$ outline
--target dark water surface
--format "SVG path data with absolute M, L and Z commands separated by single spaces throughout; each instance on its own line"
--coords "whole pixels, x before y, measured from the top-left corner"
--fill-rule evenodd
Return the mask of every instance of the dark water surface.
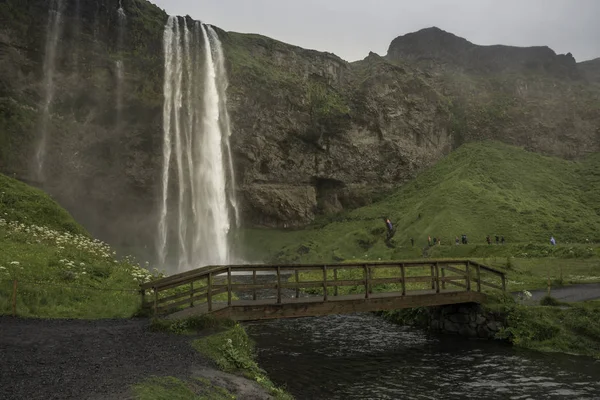
M 600 362 L 589 358 L 556 354 L 547 354 L 521 350 L 497 342 L 475 341 L 453 336 L 432 335 L 420 330 L 396 325 L 370 314 L 293 319 L 246 323 L 248 334 L 257 342 L 260 364 L 277 384 L 282 385 L 298 399 L 508 399 L 600 399 Z

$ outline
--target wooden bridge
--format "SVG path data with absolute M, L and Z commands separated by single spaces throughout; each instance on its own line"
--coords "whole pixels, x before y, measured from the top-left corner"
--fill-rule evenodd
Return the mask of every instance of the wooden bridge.
M 174 318 L 211 314 L 216 317 L 237 320 L 253 320 L 339 314 L 474 302 L 480 303 L 487 299 L 484 290 L 506 290 L 506 281 L 504 273 L 476 262 L 465 260 L 429 260 L 427 261 L 325 264 L 315 265 L 233 265 L 205 267 L 167 277 L 141 285 L 142 305 L 156 316 L 165 315 Z

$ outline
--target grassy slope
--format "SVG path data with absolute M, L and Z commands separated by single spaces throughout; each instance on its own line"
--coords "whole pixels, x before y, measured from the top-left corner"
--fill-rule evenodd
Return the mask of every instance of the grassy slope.
M 140 281 L 149 278 L 149 273 L 129 260 L 116 261 L 112 250 L 105 244 L 90 238 L 81 226 L 77 224 L 67 212 L 41 191 L 0 174 L 0 264 L 0 314 L 11 313 L 13 282 L 18 281 L 17 300 L 17 315 L 35 317 L 104 318 L 130 316 L 138 310 L 140 300 L 136 290 Z
M 335 217 L 321 227 L 292 232 L 253 230 L 245 233 L 250 258 L 275 258 L 288 261 L 330 261 L 335 259 L 419 258 L 428 236 L 441 238 L 443 245 L 453 243 L 455 237 L 465 233 L 473 244 L 483 244 L 486 235 L 504 235 L 508 244 L 522 243 L 547 244 L 551 235 L 555 236 L 559 244 L 574 243 L 599 242 L 600 215 L 597 211 L 600 207 L 600 196 L 596 196 L 600 176 L 595 173 L 600 165 L 600 157 L 593 157 L 580 163 L 544 156 L 494 142 L 467 144 L 382 201 Z M 478 249 L 474 246 L 462 246 L 458 248 L 442 246 L 433 251 L 450 257 L 457 251 L 462 256 L 484 257 L 499 252 L 506 254 L 506 249 Z M 384 244 L 385 233 L 381 216 L 389 216 L 395 224 L 397 231 L 393 241 L 395 248 L 389 248 Z M 298 251 L 300 244 L 311 250 L 301 256 Z M 409 249 L 410 237 L 415 239 L 417 249 Z

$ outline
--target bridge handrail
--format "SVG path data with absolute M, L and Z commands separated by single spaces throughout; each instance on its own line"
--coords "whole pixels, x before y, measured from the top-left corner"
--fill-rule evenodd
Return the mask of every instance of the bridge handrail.
M 148 282 L 140 286 L 143 307 L 151 307 L 153 302 L 154 314 L 185 305 L 193 307 L 195 302 L 205 302 L 210 313 L 214 304 L 213 297 L 223 293 L 227 293 L 227 306 L 231 306 L 234 291 L 252 291 L 252 300 L 257 300 L 257 291 L 265 289 L 276 290 L 278 304 L 282 303 L 282 289 L 295 289 L 295 298 L 300 298 L 300 289 L 315 288 L 323 291 L 323 301 L 328 302 L 328 291 L 333 291 L 332 296 L 338 296 L 338 287 L 364 286 L 365 299 L 369 299 L 375 285 L 386 284 L 398 284 L 387 290 L 404 297 L 408 292 L 423 290 L 407 287 L 412 283 L 429 283 L 428 288 L 438 293 L 446 289 L 446 285 L 458 286 L 468 292 L 472 291 L 471 284 L 476 285 L 476 292 L 482 292 L 482 286 L 505 291 L 506 287 L 505 273 L 471 260 L 440 259 L 436 260 L 360 262 L 320 264 L 257 264 L 208 266 Z M 232 276 L 237 271 L 252 272 L 252 283 L 236 283 Z M 274 271 L 276 281 L 257 283 L 257 272 Z M 299 274 L 303 271 L 322 271 L 322 278 L 300 281 Z M 399 268 L 392 276 L 376 277 L 374 275 L 379 268 Z M 339 277 L 338 272 L 355 268 L 363 270 L 361 276 Z M 501 285 L 482 279 L 486 272 L 501 279 Z M 147 290 L 153 290 L 153 301 L 146 304 L 145 297 Z M 407 270 L 415 267 L 425 267 L 425 271 L 420 271 L 407 275 Z M 291 279 L 282 280 L 282 275 L 287 272 L 295 278 L 295 282 Z M 186 285 L 184 290 L 164 292 L 168 290 L 180 288 Z M 168 295 L 160 297 L 159 291 Z M 219 278 L 226 274 L 226 279 Z
M 308 264 L 244 264 L 222 265 L 212 265 L 181 273 L 176 274 L 140 285 L 141 290 L 155 289 L 181 282 L 186 282 L 192 280 L 196 280 L 211 273 L 226 272 L 229 270 L 241 269 L 246 271 L 272 269 L 280 268 L 285 270 L 308 269 L 321 269 L 325 266 L 332 268 L 350 268 L 354 267 L 361 268 L 365 266 L 372 267 L 397 266 L 404 265 L 405 267 L 416 266 L 425 266 L 437 263 L 468 263 L 476 266 L 488 272 L 504 277 L 505 273 L 488 266 L 469 260 L 443 259 L 438 260 L 420 261 L 388 261 L 366 262 L 334 263 Z

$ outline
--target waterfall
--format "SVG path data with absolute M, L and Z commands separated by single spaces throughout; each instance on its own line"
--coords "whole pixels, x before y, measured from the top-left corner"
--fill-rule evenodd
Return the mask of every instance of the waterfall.
M 231 125 L 229 115 L 227 109 L 227 98 L 226 91 L 229 85 L 226 71 L 224 54 L 221 43 L 216 33 L 212 27 L 208 26 L 209 35 L 213 41 L 215 47 L 216 61 L 216 68 L 217 82 L 219 86 L 220 100 L 220 112 L 223 117 L 222 122 L 223 139 L 225 147 L 225 155 L 227 159 L 228 167 L 228 177 L 229 181 L 228 190 L 228 197 L 231 207 L 234 212 L 236 227 L 239 228 L 241 220 L 240 219 L 239 208 L 236 200 L 235 189 L 235 179 L 232 154 L 230 142 L 231 130 Z
M 42 113 L 40 127 L 40 139 L 36 151 L 36 171 L 38 180 L 44 181 L 44 167 L 47 149 L 48 133 L 48 125 L 50 117 L 50 107 L 53 100 L 55 88 L 54 85 L 54 77 L 56 66 L 57 50 L 61 27 L 62 14 L 64 6 L 64 0 L 51 0 L 48 17 L 46 36 L 45 53 L 43 65 L 43 72 L 44 76 L 43 81 L 45 93 L 42 108 Z
M 116 116 L 116 124 L 117 128 L 120 128 L 121 122 L 123 103 L 123 86 L 125 71 L 124 61 L 120 58 L 116 63 L 116 104 L 117 111 Z M 122 52 L 124 49 L 124 38 L 127 18 L 122 5 L 122 0 L 119 0 L 119 7 L 117 11 L 118 27 L 117 52 Z
M 171 16 L 166 23 L 163 39 L 165 62 L 163 120 L 162 195 L 159 211 L 157 254 L 161 265 L 181 271 L 205 265 L 229 263 L 231 256 L 228 241 L 230 226 L 230 207 L 233 211 L 237 221 L 237 205 L 234 194 L 233 165 L 229 140 L 231 133 L 229 117 L 227 113 L 225 91 L 227 87 L 227 81 L 222 48 L 217 33 L 211 28 L 196 21 L 191 31 L 187 20 Z

